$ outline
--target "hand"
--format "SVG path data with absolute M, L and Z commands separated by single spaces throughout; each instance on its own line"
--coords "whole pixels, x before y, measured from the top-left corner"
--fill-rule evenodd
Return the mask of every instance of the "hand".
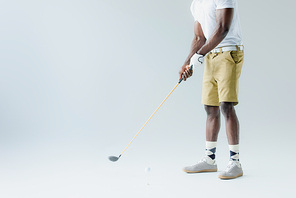
M 193 73 L 193 69 L 191 70 L 188 68 L 191 66 L 187 65 L 183 65 L 180 70 L 179 73 L 180 77 L 179 75 L 179 81 L 182 77 L 185 82 L 187 78 L 191 77 Z
M 196 53 L 191 57 L 190 62 L 190 66 L 193 65 L 193 67 L 202 65 L 204 61 L 204 56 L 200 54 Z

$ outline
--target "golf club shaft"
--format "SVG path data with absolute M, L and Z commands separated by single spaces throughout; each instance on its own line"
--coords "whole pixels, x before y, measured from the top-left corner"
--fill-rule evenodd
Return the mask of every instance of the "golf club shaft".
M 125 148 L 119 156 L 118 158 L 122 157 L 121 156 L 130 145 L 133 141 L 138 135 L 145 126 L 150 120 L 162 105 L 167 99 L 171 94 L 178 86 L 183 80 L 183 76 L 171 91 L 162 102 L 153 113 L 145 123 L 134 137 Z M 188 68 L 191 70 L 193 69 L 193 65 L 192 65 Z
M 120 155 L 121 156 L 129 146 L 132 142 L 138 135 L 145 126 L 150 120 L 162 105 L 167 99 L 171 94 L 177 87 L 181 82 L 183 79 L 181 79 L 175 86 L 167 96 L 158 107 L 154 112 L 149 118 L 138 132 L 126 147 Z

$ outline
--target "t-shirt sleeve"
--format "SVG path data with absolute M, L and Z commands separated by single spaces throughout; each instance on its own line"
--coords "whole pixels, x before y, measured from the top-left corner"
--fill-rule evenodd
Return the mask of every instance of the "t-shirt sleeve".
M 216 2 L 216 7 L 217 5 L 216 9 L 232 8 L 234 8 L 234 1 L 236 0 L 215 0 Z
M 193 0 L 193 1 L 191 5 L 190 9 L 195 21 L 198 21 L 198 19 L 195 8 L 195 1 Z

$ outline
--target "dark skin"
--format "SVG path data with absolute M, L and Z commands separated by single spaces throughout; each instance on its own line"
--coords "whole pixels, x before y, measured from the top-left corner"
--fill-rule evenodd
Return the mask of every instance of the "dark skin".
M 224 115 L 226 126 L 226 131 L 229 145 L 234 145 L 239 144 L 239 122 L 234 108 L 234 104 L 231 102 L 220 102 L 222 114 Z M 205 105 L 205 109 L 207 114 L 206 129 L 206 140 L 209 141 L 217 141 L 220 128 L 220 107 L 218 106 L 211 106 Z
M 225 9 L 220 9 L 216 10 L 216 20 L 217 24 L 212 34 L 208 40 L 205 37 L 201 26 L 199 22 L 197 21 L 195 22 L 194 27 L 194 38 L 192 42 L 190 52 L 179 72 L 179 81 L 183 76 L 183 80 L 186 82 L 187 78 L 191 77 L 193 73 L 189 69 L 190 58 L 197 52 L 198 54 L 205 55 L 217 46 L 226 36 L 230 28 L 233 16 L 234 9 L 232 8 L 227 8 Z
M 197 52 L 198 54 L 205 55 L 217 46 L 226 36 L 230 28 L 233 16 L 234 9 L 230 8 L 225 9 L 220 9 L 216 10 L 216 20 L 217 24 L 213 32 L 207 41 L 205 37 L 200 23 L 197 20 L 194 25 L 194 38 L 192 42 L 190 52 L 179 72 L 179 81 L 182 77 L 185 82 L 194 72 L 189 70 L 190 58 Z M 221 111 L 225 118 L 226 126 L 226 131 L 229 145 L 239 144 L 239 122 L 232 102 L 221 102 Z M 206 131 L 206 141 L 217 141 L 218 135 L 220 128 L 220 106 L 211 106 L 205 105 L 205 109 L 207 114 Z

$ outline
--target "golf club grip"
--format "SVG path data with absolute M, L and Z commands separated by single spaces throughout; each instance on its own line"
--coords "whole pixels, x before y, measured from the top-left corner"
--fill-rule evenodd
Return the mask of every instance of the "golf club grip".
M 192 70 L 193 69 L 193 65 L 192 64 L 189 68 L 189 70 Z M 183 76 L 179 81 L 178 83 L 180 84 L 183 80 Z

